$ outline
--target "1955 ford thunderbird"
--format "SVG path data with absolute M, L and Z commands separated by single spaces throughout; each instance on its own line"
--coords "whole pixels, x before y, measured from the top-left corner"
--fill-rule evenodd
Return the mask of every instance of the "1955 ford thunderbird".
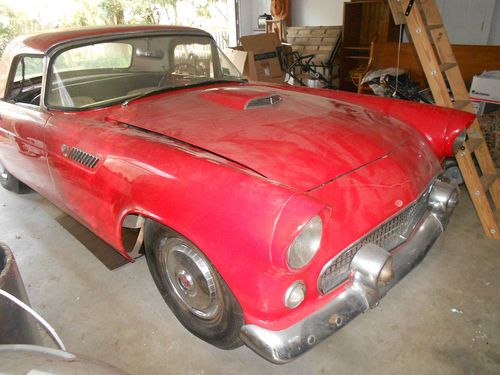
M 335 91 L 247 82 L 217 47 L 210 35 L 198 29 L 163 26 L 123 26 L 49 32 L 16 39 L 7 47 L 0 70 L 0 180 L 3 187 L 19 193 L 28 185 L 67 212 L 131 261 L 143 248 L 154 281 L 169 307 L 189 332 L 218 347 L 230 350 L 244 343 L 270 362 L 285 363 L 310 349 L 363 312 L 377 305 L 380 299 L 421 260 L 444 229 L 458 199 L 457 188 L 443 177 L 442 162 L 462 146 L 472 114 L 433 106 Z M 135 236 L 131 245 L 122 239 L 127 231 Z

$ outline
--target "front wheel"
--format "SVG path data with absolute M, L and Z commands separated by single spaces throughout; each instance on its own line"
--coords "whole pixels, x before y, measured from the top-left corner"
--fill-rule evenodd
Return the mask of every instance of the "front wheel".
M 11 174 L 4 166 L 0 160 L 0 182 L 1 186 L 7 190 L 20 194 L 27 192 L 29 190 L 27 186 Z
M 201 250 L 185 237 L 177 232 L 151 220 L 147 220 L 145 224 L 145 246 L 148 265 L 154 280 L 165 301 L 181 323 L 191 332 L 203 340 L 222 349 L 232 349 L 243 345 L 238 336 L 240 329 L 243 324 L 243 314 L 239 304 L 227 285 Z

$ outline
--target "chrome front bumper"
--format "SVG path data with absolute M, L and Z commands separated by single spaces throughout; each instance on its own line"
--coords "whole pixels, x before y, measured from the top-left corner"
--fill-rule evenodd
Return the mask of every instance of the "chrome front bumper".
M 348 323 L 358 315 L 378 305 L 378 301 L 422 260 L 447 225 L 450 216 L 457 201 L 457 187 L 439 182 L 437 198 L 430 201 L 428 208 L 407 240 L 389 253 L 376 245 L 368 244 L 361 248 L 351 263 L 351 275 L 350 284 L 345 290 L 326 305 L 301 321 L 290 327 L 280 331 L 272 331 L 253 324 L 245 325 L 241 328 L 240 337 L 245 344 L 268 361 L 278 364 L 282 364 L 290 361 L 304 353 Z M 454 199 L 453 208 L 442 202 L 443 188 L 448 191 L 443 195 L 449 194 Z M 387 259 L 392 262 L 391 274 L 389 278 L 381 276 L 386 272 Z

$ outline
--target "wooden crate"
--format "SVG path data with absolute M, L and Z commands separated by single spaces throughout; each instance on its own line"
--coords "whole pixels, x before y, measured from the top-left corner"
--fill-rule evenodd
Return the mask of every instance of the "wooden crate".
M 307 26 L 303 27 L 287 27 L 287 43 L 291 44 L 293 51 L 296 51 L 303 55 L 315 55 L 313 62 L 318 64 L 327 63 L 339 38 L 340 38 L 342 30 L 342 26 Z

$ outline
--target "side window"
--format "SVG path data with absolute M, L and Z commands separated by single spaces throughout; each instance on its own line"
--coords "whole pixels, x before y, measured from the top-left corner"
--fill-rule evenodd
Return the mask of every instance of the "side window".
M 43 72 L 43 56 L 23 56 L 18 59 L 13 78 L 9 85 L 9 91 L 7 98 L 17 103 L 24 103 L 36 105 L 38 106 L 39 104 L 41 89 L 41 84 Z
M 14 83 L 19 82 L 24 79 L 24 80 L 28 80 L 34 78 L 41 77 L 43 74 L 43 57 L 24 56 L 19 60 L 14 78 Z
M 119 88 L 112 85 L 106 79 L 117 73 L 126 71 L 132 65 L 133 47 L 130 43 L 112 42 L 105 42 L 73 48 L 62 52 L 56 56 L 49 73 L 49 89 L 46 94 L 47 105 L 60 107 L 79 108 L 91 105 L 103 99 L 111 100 L 121 96 Z
M 102 43 L 75 48 L 64 52 L 59 55 L 56 60 L 53 68 L 55 72 L 60 73 L 70 71 L 98 69 L 125 69 L 131 66 L 132 52 L 133 48 L 130 44 L 113 42 L 111 43 Z

